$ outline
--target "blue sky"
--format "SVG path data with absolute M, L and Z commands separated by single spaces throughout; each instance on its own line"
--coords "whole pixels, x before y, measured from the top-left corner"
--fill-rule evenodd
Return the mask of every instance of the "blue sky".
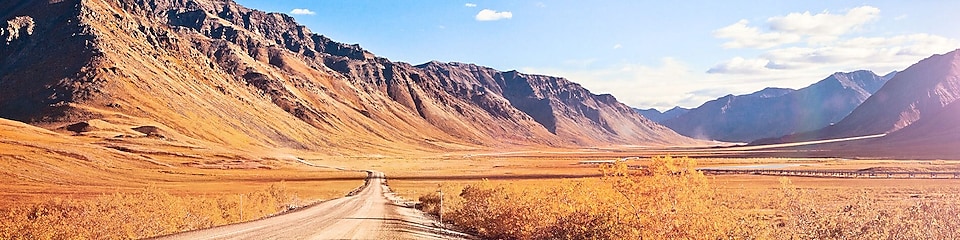
M 472 63 L 500 69 L 565 77 L 583 85 L 595 93 L 612 93 L 621 101 L 635 107 L 668 109 L 674 106 L 695 107 L 706 101 L 728 94 L 745 94 L 767 87 L 801 88 L 824 78 L 833 72 L 866 69 L 881 75 L 893 70 L 900 70 L 930 55 L 960 48 L 960 30 L 954 25 L 960 21 L 960 1 L 685 1 L 450 1 L 284 0 L 264 1 L 238 0 L 240 4 L 260 10 L 290 14 L 313 31 L 341 42 L 356 43 L 381 57 L 417 64 L 433 60 Z

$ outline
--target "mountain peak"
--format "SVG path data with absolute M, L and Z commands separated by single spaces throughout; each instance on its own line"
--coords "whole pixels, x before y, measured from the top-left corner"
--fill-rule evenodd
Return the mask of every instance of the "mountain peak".
M 934 55 L 926 58 L 898 73 L 872 97 L 846 119 L 836 125 L 848 128 L 849 132 L 843 135 L 863 135 L 896 131 L 927 115 L 936 114 L 946 105 L 960 98 L 960 68 L 960 49 L 946 53 Z
M 634 109 L 639 113 L 646 118 L 658 123 L 660 123 L 678 117 L 683 114 L 687 113 L 690 109 L 683 108 L 678 106 L 676 106 L 666 111 L 662 112 L 654 108 L 644 109 L 646 110 L 638 109 Z
M 840 120 L 871 95 L 872 91 L 864 90 L 862 85 L 870 89 L 879 88 L 885 81 L 869 71 L 856 71 L 848 73 L 835 73 L 813 84 L 797 90 L 771 87 L 746 95 L 735 96 L 729 95 L 706 103 L 676 118 L 663 122 L 663 124 L 686 136 L 727 141 L 746 142 L 764 138 L 776 137 L 793 133 L 818 129 Z
M 786 88 L 768 87 L 761 90 L 744 96 L 749 96 L 763 98 L 768 98 L 781 96 L 789 93 L 796 90 Z
M 793 141 L 798 141 L 859 136 L 894 132 L 924 118 L 937 115 L 948 105 L 960 98 L 960 49 L 944 54 L 937 54 L 924 59 L 897 73 L 873 94 L 847 116 L 828 129 L 822 129 L 815 131 L 787 136 L 777 139 L 776 142 Z

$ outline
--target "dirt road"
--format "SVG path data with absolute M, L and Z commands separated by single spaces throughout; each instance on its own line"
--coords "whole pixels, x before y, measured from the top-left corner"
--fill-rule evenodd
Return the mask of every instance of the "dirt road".
M 435 227 L 435 223 L 418 210 L 405 207 L 394 198 L 385 184 L 384 173 L 369 171 L 364 185 L 353 195 L 325 202 L 297 211 L 260 220 L 161 237 L 160 239 L 455 239 L 460 238 L 454 233 L 445 232 Z

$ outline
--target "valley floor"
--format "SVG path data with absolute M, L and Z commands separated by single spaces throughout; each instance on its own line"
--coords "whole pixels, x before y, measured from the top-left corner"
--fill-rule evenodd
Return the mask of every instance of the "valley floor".
M 0 232 L 9 237 L 11 233 L 31 232 L 38 235 L 16 235 L 22 237 L 44 237 L 56 228 L 43 228 L 44 224 L 68 223 L 63 229 L 81 231 L 87 225 L 117 225 L 115 235 L 84 235 L 92 237 L 121 236 L 140 238 L 251 220 L 317 202 L 341 197 L 362 184 L 366 173 L 344 169 L 360 169 L 382 172 L 391 177 L 386 183 L 399 195 L 408 200 L 428 200 L 439 191 L 443 192 L 448 223 L 455 223 L 457 208 L 465 201 L 461 196 L 467 186 L 494 185 L 522 191 L 549 191 L 573 186 L 588 188 L 609 184 L 600 170 L 601 166 L 621 160 L 639 174 L 652 165 L 652 156 L 692 156 L 699 168 L 769 168 L 803 170 L 865 171 L 872 170 L 901 171 L 960 171 L 960 161 L 944 160 L 850 159 L 807 156 L 800 150 L 703 146 L 699 147 L 660 147 L 618 146 L 582 149 L 523 149 L 499 152 L 471 151 L 403 156 L 368 155 L 364 156 L 332 156 L 307 152 L 287 151 L 282 153 L 232 152 L 217 149 L 201 150 L 176 146 L 143 144 L 159 142 L 151 139 L 134 139 L 111 143 L 110 147 L 82 136 L 65 147 L 57 133 L 39 132 L 48 136 L 26 142 L 2 141 L 5 185 L 0 186 L 0 206 L 6 218 Z M 866 199 L 877 209 L 900 209 L 923 202 L 958 202 L 959 179 L 897 179 L 782 177 L 751 175 L 708 175 L 704 178 L 718 196 L 735 205 L 735 209 L 768 222 L 782 221 L 788 216 L 774 205 L 782 200 L 786 180 L 789 188 L 818 196 L 818 210 L 831 211 Z M 147 212 L 110 212 L 123 206 L 158 206 L 160 212 L 166 211 L 164 207 L 205 205 L 210 207 L 159 215 Z M 191 222 L 171 222 L 169 226 L 153 228 L 129 228 L 131 221 L 164 221 L 178 218 L 176 214 L 208 216 Z M 76 219 L 79 215 L 108 217 L 113 216 L 139 216 L 123 222 L 105 219 Z M 469 232 L 469 226 L 454 226 Z M 439 209 L 423 209 L 435 214 Z

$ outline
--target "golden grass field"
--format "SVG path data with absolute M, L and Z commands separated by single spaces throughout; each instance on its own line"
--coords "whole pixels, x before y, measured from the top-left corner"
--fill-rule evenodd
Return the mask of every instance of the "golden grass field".
M 919 171 L 955 171 L 960 168 L 960 161 L 940 160 L 886 160 L 823 158 L 772 158 L 765 149 L 734 150 L 709 148 L 651 148 L 628 146 L 580 149 L 511 149 L 500 152 L 473 150 L 446 153 L 412 152 L 408 154 L 341 156 L 284 149 L 253 148 L 238 150 L 211 143 L 141 137 L 109 138 L 120 133 L 110 132 L 73 136 L 16 123 L 4 122 L 0 127 L 1 168 L 0 205 L 4 224 L 0 228 L 4 238 L 62 238 L 75 230 L 80 238 L 140 238 L 249 220 L 283 211 L 290 207 L 342 196 L 362 184 L 365 174 L 356 170 L 375 170 L 384 172 L 392 189 L 404 198 L 417 200 L 442 188 L 447 202 L 443 211 L 452 211 L 466 201 L 458 196 L 467 185 L 505 186 L 512 191 L 540 194 L 574 187 L 592 190 L 609 188 L 611 182 L 602 179 L 599 165 L 578 164 L 582 161 L 613 160 L 627 158 L 630 165 L 650 165 L 652 155 L 694 156 L 698 167 L 734 166 L 765 164 L 788 164 L 790 169 L 835 169 L 852 171 L 872 168 Z M 905 209 L 919 203 L 954 203 L 959 200 L 960 179 L 854 179 L 789 177 L 789 186 L 809 198 L 816 196 L 816 208 L 825 213 L 867 199 L 875 209 Z M 784 185 L 780 177 L 745 175 L 705 176 L 706 186 L 725 206 L 743 213 L 757 214 L 764 224 L 791 217 L 776 207 L 783 199 Z M 113 226 L 111 231 L 84 232 L 88 226 Z M 297 157 L 320 167 L 298 163 Z M 248 198 L 241 207 L 239 198 Z M 833 219 L 831 214 L 818 219 Z M 240 208 L 247 212 L 241 219 Z M 535 201 L 552 201 L 546 197 Z
M 389 182 L 393 190 L 405 198 L 430 202 L 423 209 L 436 212 L 437 189 L 444 191 L 444 211 L 449 223 L 460 224 L 459 229 L 488 238 L 549 239 L 558 238 L 626 238 L 642 237 L 665 238 L 713 238 L 709 236 L 744 238 L 859 239 L 890 238 L 894 239 L 931 238 L 955 238 L 960 226 L 956 207 L 960 202 L 960 179 L 867 179 L 738 175 L 705 175 L 701 185 L 696 174 L 688 178 L 668 175 L 635 178 L 642 186 L 636 189 L 620 187 L 618 177 L 600 177 L 599 167 L 575 164 L 581 160 L 598 160 L 610 157 L 584 156 L 578 153 L 576 157 L 560 154 L 555 157 L 537 156 L 492 157 L 479 163 L 472 163 L 470 170 L 455 167 L 475 160 L 445 160 L 443 164 L 420 167 L 406 166 L 402 168 L 416 172 L 410 175 L 400 174 Z M 926 170 L 941 171 L 955 169 L 960 161 L 871 160 L 761 158 L 707 158 L 694 160 L 697 166 L 724 166 L 766 164 L 791 164 L 791 168 L 856 170 L 874 168 L 921 171 Z M 656 211 L 671 204 L 682 207 L 673 214 L 661 215 L 650 213 L 632 220 L 611 221 L 609 212 L 588 209 L 613 209 L 618 215 L 631 212 L 631 206 L 662 206 L 647 209 Z M 665 230 L 642 223 L 645 221 L 663 222 L 680 221 L 684 227 Z M 569 219 L 578 219 L 582 231 L 561 231 L 564 235 L 551 235 L 559 229 L 568 229 Z M 649 166 L 651 160 L 642 158 L 627 163 Z M 640 201 L 634 203 L 609 205 L 606 201 Z M 658 197 L 651 195 L 664 191 L 681 191 Z M 610 227 L 611 222 L 625 221 L 626 226 Z M 478 189 L 467 194 L 467 188 Z M 620 194 L 633 197 L 621 199 Z M 621 229 L 640 229 L 633 232 Z
M 355 162 L 362 167 L 372 167 L 387 173 L 392 189 L 402 196 L 414 199 L 427 192 L 436 192 L 439 184 L 450 190 L 487 179 L 491 182 L 535 187 L 552 185 L 569 180 L 584 181 L 598 180 L 601 174 L 597 165 L 581 165 L 576 163 L 583 161 L 606 160 L 617 159 L 631 155 L 612 156 L 606 153 L 593 155 L 585 154 L 564 154 L 538 153 L 532 156 L 478 157 L 457 159 L 451 158 L 432 160 L 400 160 L 391 164 Z M 952 171 L 960 168 L 960 161 L 938 160 L 850 160 L 834 158 L 703 158 L 696 160 L 699 167 L 724 166 L 740 166 L 766 164 L 788 164 L 800 166 L 788 166 L 783 169 L 822 170 L 858 170 L 872 168 L 907 170 Z M 917 194 L 945 189 L 960 188 L 960 179 L 865 179 L 798 177 L 788 177 L 795 186 L 802 189 L 835 192 L 842 194 L 864 191 L 886 192 L 888 197 L 910 197 Z M 763 191 L 779 189 L 781 185 L 777 176 L 737 175 L 707 176 L 712 184 L 722 189 L 750 191 Z M 626 162 L 629 164 L 646 165 L 649 161 L 648 157 Z

